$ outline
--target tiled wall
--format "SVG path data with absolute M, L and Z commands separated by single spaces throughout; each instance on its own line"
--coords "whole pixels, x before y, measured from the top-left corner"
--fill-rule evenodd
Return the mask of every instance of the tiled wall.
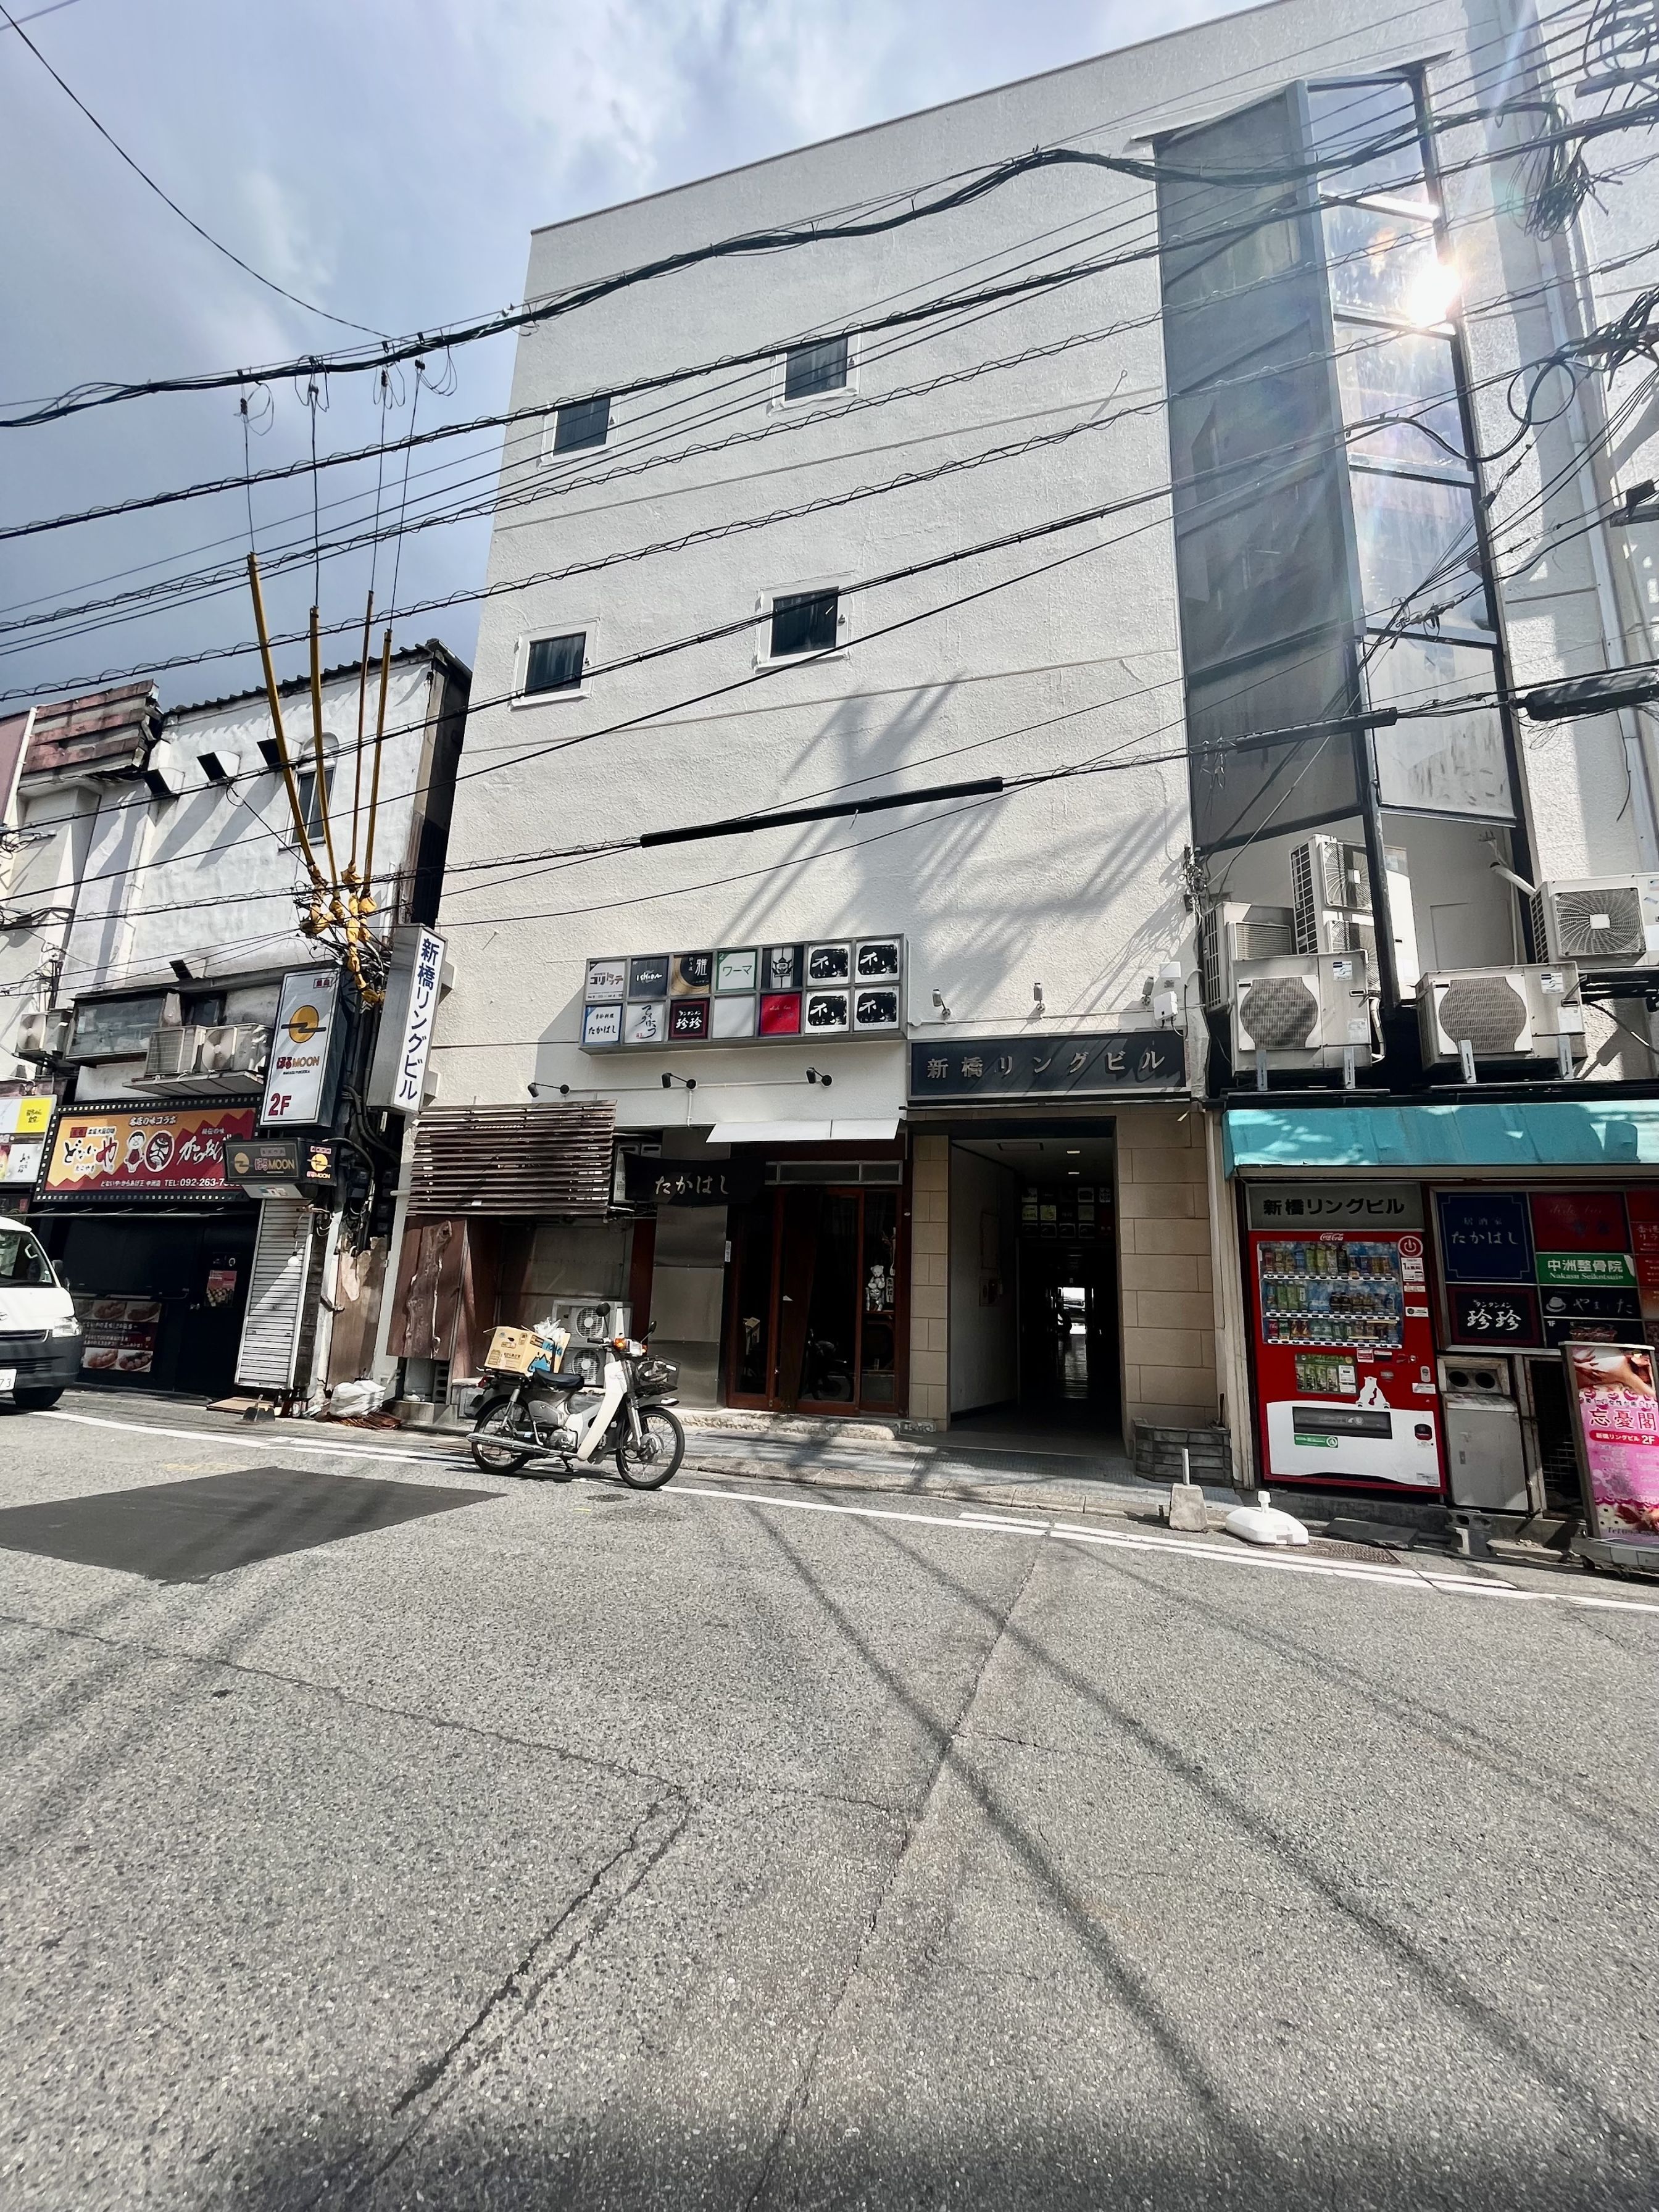
M 946 1425 L 949 1404 L 950 1139 L 943 1135 L 918 1135 L 913 1140 L 912 1176 L 910 1349 L 908 1413 L 910 1419 Z
M 1216 1421 L 1218 1404 L 1205 1131 L 1200 1109 L 1159 1107 L 1125 1111 L 1116 1123 L 1125 1434 L 1136 1419 L 1169 1425 L 1201 1425 Z

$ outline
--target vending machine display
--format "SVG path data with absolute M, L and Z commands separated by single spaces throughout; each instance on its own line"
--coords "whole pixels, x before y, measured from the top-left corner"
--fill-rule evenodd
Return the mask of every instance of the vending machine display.
M 1261 1187 L 1249 1189 L 1248 1224 L 1261 1447 L 1265 1480 L 1385 1486 L 1433 1492 L 1443 1487 L 1443 1447 L 1427 1282 L 1420 1194 L 1414 1187 Z

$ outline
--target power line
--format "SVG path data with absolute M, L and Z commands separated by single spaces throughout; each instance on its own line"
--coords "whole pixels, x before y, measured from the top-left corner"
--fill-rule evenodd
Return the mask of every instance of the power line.
M 22 23 L 34 17 L 16 18 L 0 0 L 0 15 L 64 94 L 121 160 L 157 198 L 196 234 L 264 288 L 312 314 L 343 327 L 385 339 L 387 334 L 317 307 L 268 277 L 206 229 L 190 216 L 119 143 L 80 98 L 22 28 Z M 47 8 L 36 14 L 54 12 Z M 0 427 L 9 427 L 1 417 Z
M 256 370 L 212 372 L 132 382 L 88 384 L 19 414 L 0 417 L 0 429 L 33 427 L 92 409 L 163 393 L 228 389 L 325 370 L 335 374 L 357 374 L 416 358 L 438 344 L 452 349 L 550 323 L 635 287 L 726 258 L 748 258 L 805 246 L 866 240 L 963 209 L 1025 176 L 1049 168 L 1083 166 L 1156 185 L 1159 181 L 1240 190 L 1301 181 L 1368 162 L 1416 143 L 1420 135 L 1417 119 L 1336 156 L 1262 168 L 1194 169 L 1180 163 L 1094 153 L 1066 145 L 1042 148 L 1000 164 L 932 200 L 865 220 L 751 231 L 665 255 L 545 299 L 465 324 L 384 343 L 380 348 L 319 356 Z M 1551 143 L 1574 143 L 1659 118 L 1659 101 L 1540 133 L 1528 143 L 1528 153 Z M 1437 134 L 1491 120 L 1483 110 L 1435 120 Z

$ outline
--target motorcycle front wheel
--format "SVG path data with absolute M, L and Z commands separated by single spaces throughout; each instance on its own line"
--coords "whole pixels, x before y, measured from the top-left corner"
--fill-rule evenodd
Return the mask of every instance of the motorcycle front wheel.
M 637 1490 L 653 1490 L 665 1485 L 679 1468 L 685 1447 L 685 1435 L 678 1418 L 666 1407 L 653 1405 L 638 1408 L 641 1438 L 636 1443 L 624 1419 L 616 1449 L 617 1467 L 623 1482 Z
M 507 1440 L 514 1435 L 514 1418 L 517 1409 L 511 1400 L 503 1400 L 487 1408 L 478 1419 L 469 1441 L 471 1455 L 482 1470 L 495 1474 L 518 1472 L 527 1463 L 532 1454 Z

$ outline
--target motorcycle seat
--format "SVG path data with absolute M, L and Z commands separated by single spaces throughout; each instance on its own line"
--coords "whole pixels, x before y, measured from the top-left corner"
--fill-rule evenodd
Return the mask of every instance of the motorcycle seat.
M 587 1378 L 579 1372 L 560 1372 L 537 1377 L 538 1386 L 557 1391 L 574 1392 L 586 1386 Z

